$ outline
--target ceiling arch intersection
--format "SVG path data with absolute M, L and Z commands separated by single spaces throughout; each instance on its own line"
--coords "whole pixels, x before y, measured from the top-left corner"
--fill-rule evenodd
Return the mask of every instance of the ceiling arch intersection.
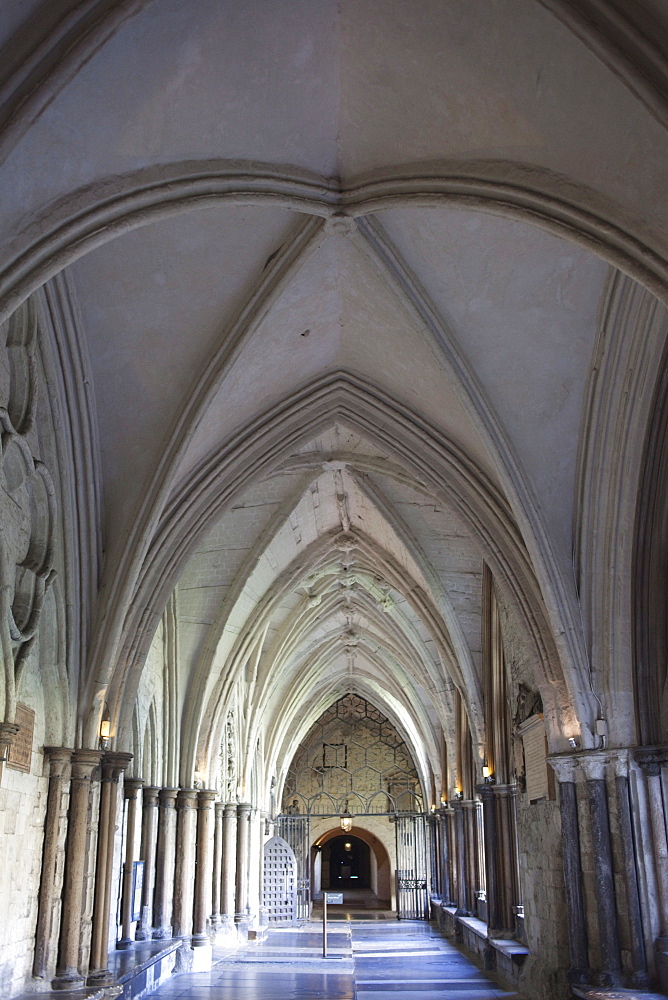
M 546 708 L 555 734 L 561 731 L 562 724 L 575 731 L 584 730 L 590 712 L 584 695 L 567 696 L 567 688 L 585 690 L 587 685 L 572 685 L 559 661 L 540 592 L 528 554 L 507 506 L 490 480 L 449 442 L 409 410 L 349 373 L 341 372 L 319 379 L 256 421 L 230 448 L 214 457 L 189 486 L 179 491 L 165 508 L 160 530 L 150 548 L 136 592 L 134 606 L 161 609 L 193 545 L 243 489 L 291 461 L 296 451 L 337 420 L 381 447 L 391 433 L 395 466 L 400 464 L 421 492 L 427 492 L 459 513 L 513 607 L 547 679 Z M 138 665 L 142 648 L 151 637 L 137 635 Z M 130 614 L 125 627 L 132 629 L 142 626 Z M 357 457 L 354 467 L 365 472 L 365 458 Z M 316 456 L 311 460 L 319 465 L 330 456 Z
M 338 548 L 342 535 L 324 536 L 273 581 L 263 599 L 258 600 L 232 647 L 216 668 L 215 658 L 197 666 L 203 677 L 211 674 L 214 680 L 200 733 L 218 733 L 227 700 L 238 676 L 245 675 L 255 704 L 249 704 L 247 713 L 263 718 L 267 701 L 277 689 L 285 691 L 298 684 L 310 687 L 304 678 L 305 672 L 318 672 L 325 661 L 334 659 L 340 650 L 362 646 L 379 647 L 384 655 L 374 657 L 377 666 L 384 671 L 392 661 L 399 669 L 404 689 L 418 683 L 432 702 L 444 729 L 452 719 L 452 707 L 448 696 L 447 675 L 455 676 L 471 713 L 472 727 L 481 741 L 482 713 L 478 678 L 473 671 L 465 678 L 440 614 L 428 595 L 376 544 L 358 532 L 344 532 L 344 551 Z M 216 626 L 216 633 L 222 636 L 227 617 Z M 296 596 L 296 603 L 290 604 L 291 595 Z M 249 676 L 248 664 L 254 665 Z

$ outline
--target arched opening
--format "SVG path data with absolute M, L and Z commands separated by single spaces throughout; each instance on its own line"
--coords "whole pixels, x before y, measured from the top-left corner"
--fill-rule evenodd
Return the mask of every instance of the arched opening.
M 395 866 L 390 833 L 381 827 L 378 819 L 370 818 L 380 828 L 374 832 L 355 825 L 350 832 L 343 833 L 338 825 L 322 833 L 316 838 L 311 851 L 311 873 L 314 901 L 319 901 L 323 891 L 344 891 L 344 905 L 366 909 L 396 909 L 392 883 L 392 873 Z
M 321 878 L 323 890 L 370 889 L 370 849 L 362 839 L 348 834 L 343 834 L 334 838 L 322 848 L 322 871 Z

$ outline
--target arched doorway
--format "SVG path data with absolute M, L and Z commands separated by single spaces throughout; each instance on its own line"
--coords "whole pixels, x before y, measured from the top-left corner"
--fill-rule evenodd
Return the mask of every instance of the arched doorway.
M 344 891 L 344 902 L 364 896 L 363 908 L 395 909 L 393 882 L 394 861 L 389 848 L 392 842 L 385 843 L 381 830 L 371 830 L 355 825 L 351 832 L 343 833 L 338 825 L 316 836 L 311 852 L 311 869 L 314 900 L 318 900 L 323 890 Z M 373 817 L 379 827 L 386 819 Z M 348 843 L 351 850 L 345 849 Z
M 321 881 L 323 890 L 370 889 L 370 873 L 371 863 L 369 846 L 361 838 L 348 834 L 342 834 L 327 842 L 322 849 L 322 862 Z

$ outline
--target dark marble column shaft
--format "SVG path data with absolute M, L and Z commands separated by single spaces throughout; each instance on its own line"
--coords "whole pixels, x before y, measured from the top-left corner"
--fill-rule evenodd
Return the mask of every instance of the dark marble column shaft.
M 586 782 L 589 801 L 593 859 L 595 877 L 594 882 L 599 929 L 602 968 L 600 974 L 600 986 L 611 987 L 619 985 L 621 978 L 621 956 L 619 942 L 613 869 L 613 864 L 606 783 L 604 778 L 588 778 Z
M 584 896 L 576 784 L 574 780 L 561 780 L 559 784 L 565 890 L 568 909 L 568 930 L 571 967 L 569 971 L 569 980 L 574 983 L 584 983 L 589 981 L 588 937 L 584 906 Z M 572 770 L 567 776 L 572 779 Z

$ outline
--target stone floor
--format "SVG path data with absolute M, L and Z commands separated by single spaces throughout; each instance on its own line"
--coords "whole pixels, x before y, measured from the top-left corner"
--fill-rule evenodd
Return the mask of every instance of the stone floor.
M 209 973 L 175 975 L 152 995 L 160 1000 L 313 1000 L 396 1000 L 403 995 L 415 1000 L 502 1000 L 519 1000 L 518 994 L 505 990 L 474 965 L 436 931 L 423 922 L 356 919 L 336 923 L 328 932 L 328 958 L 322 958 L 322 931 L 315 921 L 300 929 L 271 929 L 262 943 L 248 950 L 222 956 Z

